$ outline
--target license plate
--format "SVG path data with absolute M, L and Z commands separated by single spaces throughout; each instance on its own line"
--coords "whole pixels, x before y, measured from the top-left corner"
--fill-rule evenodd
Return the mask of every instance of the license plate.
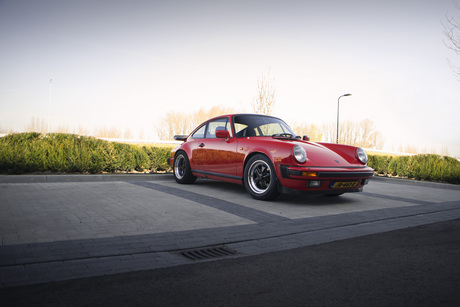
M 349 182 L 334 182 L 331 186 L 332 189 L 349 188 L 354 188 L 358 186 L 359 182 L 360 181 L 351 181 Z

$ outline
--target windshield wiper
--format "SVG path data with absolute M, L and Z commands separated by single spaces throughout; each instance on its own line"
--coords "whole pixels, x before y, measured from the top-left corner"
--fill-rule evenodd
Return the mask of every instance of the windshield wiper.
M 286 138 L 295 139 L 300 138 L 299 136 L 295 136 L 289 133 L 276 133 L 278 134 L 273 134 L 272 137 L 275 138 L 279 137 L 280 138 Z

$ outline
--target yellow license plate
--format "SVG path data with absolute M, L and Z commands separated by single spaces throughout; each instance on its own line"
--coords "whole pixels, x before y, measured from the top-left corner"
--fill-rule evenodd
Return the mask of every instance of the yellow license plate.
M 351 181 L 349 182 L 334 182 L 331 186 L 332 189 L 349 188 L 354 188 L 358 186 L 359 182 L 360 181 Z

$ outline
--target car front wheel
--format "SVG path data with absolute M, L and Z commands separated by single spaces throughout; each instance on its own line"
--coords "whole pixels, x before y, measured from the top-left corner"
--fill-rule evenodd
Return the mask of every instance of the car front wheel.
M 252 157 L 248 162 L 245 167 L 244 174 L 244 184 L 247 191 L 253 198 L 260 200 L 270 200 L 276 198 L 279 194 L 277 187 L 277 177 L 273 166 L 269 158 L 264 155 L 259 154 Z
M 186 153 L 181 151 L 181 152 L 176 153 L 174 161 L 174 165 L 173 169 L 174 175 L 176 182 L 183 184 L 188 184 L 193 183 L 195 182 L 197 178 L 192 174 L 188 158 Z

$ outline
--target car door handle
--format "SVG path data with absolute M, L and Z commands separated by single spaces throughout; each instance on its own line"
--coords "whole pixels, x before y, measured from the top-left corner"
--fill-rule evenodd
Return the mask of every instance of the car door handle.
M 198 146 L 201 148 L 205 146 L 205 144 L 204 143 L 200 143 Z

